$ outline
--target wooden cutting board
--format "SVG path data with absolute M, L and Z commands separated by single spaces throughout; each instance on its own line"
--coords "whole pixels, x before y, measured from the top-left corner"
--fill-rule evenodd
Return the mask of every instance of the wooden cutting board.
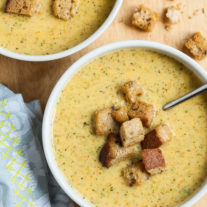
M 207 0 L 187 0 L 189 1 L 176 0 L 172 1 L 168 0 L 124 0 L 122 7 L 118 15 L 112 24 L 102 36 L 87 48 L 69 57 L 60 60 L 48 62 L 38 63 L 26 62 L 14 60 L 0 55 L 0 82 L 6 85 L 15 92 L 23 94 L 25 101 L 30 101 L 36 99 L 40 99 L 42 107 L 44 108 L 50 93 L 56 82 L 67 68 L 80 57 L 93 49 L 108 43 L 116 41 L 133 39 L 134 40 L 149 40 L 164 43 L 183 51 L 183 43 L 195 32 L 200 31 L 203 35 L 207 37 L 207 28 L 206 24 L 207 20 Z M 131 26 L 131 15 L 134 9 L 139 4 L 143 4 L 156 11 L 160 14 L 161 18 L 151 33 L 145 33 Z M 175 5 L 180 4 L 182 15 L 180 23 L 173 26 L 168 32 L 165 28 L 162 22 L 162 17 L 164 8 L 170 5 Z M 207 194 L 195 205 L 192 207 L 207 207 Z M 200 62 L 199 62 L 204 69 L 207 69 L 207 58 Z

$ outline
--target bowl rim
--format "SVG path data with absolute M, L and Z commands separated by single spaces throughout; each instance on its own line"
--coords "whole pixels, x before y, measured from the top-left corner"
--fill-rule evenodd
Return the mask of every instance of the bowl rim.
M 86 64 L 92 60 L 107 53 L 118 50 L 123 49 L 142 48 L 152 50 L 165 55 L 169 56 L 182 63 L 189 69 L 203 82 L 207 82 L 207 72 L 194 60 L 182 52 L 176 49 L 166 45 L 159 43 L 149 41 L 137 40 L 130 40 L 124 41 L 111 43 L 98 48 L 83 56 L 67 69 L 56 84 L 49 98 L 46 106 L 44 115 L 43 119 L 42 134 L 44 152 L 46 157 L 47 162 L 52 173 L 58 183 L 68 196 L 79 205 L 83 207 L 91 207 L 93 206 L 89 201 L 85 199 L 72 187 L 70 185 L 61 171 L 58 167 L 54 157 L 52 139 L 52 123 L 55 111 L 55 106 L 57 102 L 62 90 L 65 86 L 76 73 Z M 180 205 L 180 207 L 189 207 L 196 203 L 207 191 L 207 181 L 205 181 L 202 187 L 195 192 L 187 201 Z
M 110 13 L 106 19 L 100 27 L 90 36 L 85 40 L 71 48 L 57 53 L 46 55 L 26 55 L 18 53 L 16 53 L 0 47 L 0 54 L 4 56 L 19 60 L 26 61 L 37 62 L 50 61 L 60 59 L 71 55 L 83 49 L 89 45 L 93 42 L 99 37 L 101 36 L 103 32 L 107 29 L 115 18 L 122 4 L 123 0 L 116 0 L 116 1 Z

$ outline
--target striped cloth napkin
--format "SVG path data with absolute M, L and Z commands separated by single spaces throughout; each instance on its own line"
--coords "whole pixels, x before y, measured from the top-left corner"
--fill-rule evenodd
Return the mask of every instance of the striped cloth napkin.
M 4 86 L 0 84 L 0 207 L 74 207 L 73 203 L 60 188 L 48 170 L 42 149 L 41 142 L 41 125 L 42 115 L 39 101 L 34 101 L 25 105 L 22 95 L 14 93 Z

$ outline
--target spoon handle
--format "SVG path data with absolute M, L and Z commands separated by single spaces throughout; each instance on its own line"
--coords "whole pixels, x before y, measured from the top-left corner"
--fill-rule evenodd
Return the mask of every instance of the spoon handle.
M 171 102 L 170 102 L 163 106 L 163 110 L 167 110 L 174 106 L 179 104 L 189 99 L 202 93 L 206 91 L 207 91 L 207 84 L 205 84 L 200 87 L 185 95 L 180 98 L 177 99 Z

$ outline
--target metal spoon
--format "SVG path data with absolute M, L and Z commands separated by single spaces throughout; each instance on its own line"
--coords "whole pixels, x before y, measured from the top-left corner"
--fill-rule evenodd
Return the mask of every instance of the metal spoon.
M 204 85 L 183 96 L 182 97 L 175 100 L 171 102 L 170 102 L 163 106 L 163 110 L 167 110 L 187 100 L 202 93 L 207 91 L 207 84 L 204 84 Z

